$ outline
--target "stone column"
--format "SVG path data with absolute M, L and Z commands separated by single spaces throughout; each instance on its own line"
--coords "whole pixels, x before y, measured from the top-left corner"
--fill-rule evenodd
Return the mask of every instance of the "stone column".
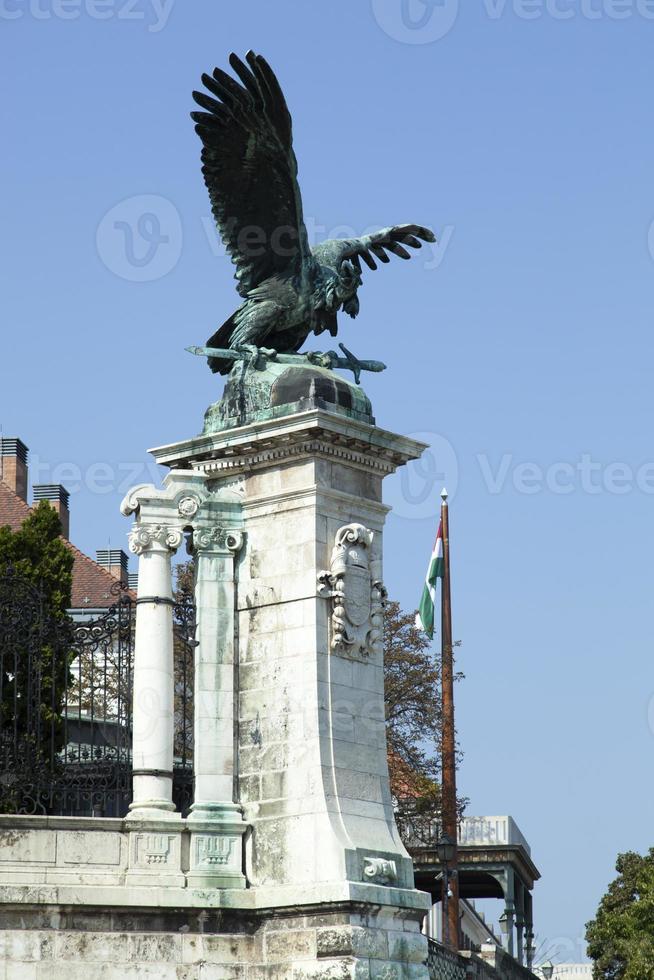
M 247 826 L 243 820 L 241 807 L 235 803 L 235 622 L 234 561 L 243 541 L 243 533 L 215 525 L 193 530 L 192 545 L 196 566 L 197 647 L 195 653 L 194 716 L 194 800 L 188 820 L 191 836 L 189 883 L 196 887 L 246 887 L 242 869 L 242 839 Z
M 161 818 L 175 809 L 172 799 L 174 720 L 174 685 L 171 556 L 183 540 L 182 531 L 159 524 L 137 526 L 130 536 L 130 550 L 139 555 L 139 579 L 137 604 L 133 679 L 132 752 L 133 780 L 133 800 L 130 806 L 130 817 Z

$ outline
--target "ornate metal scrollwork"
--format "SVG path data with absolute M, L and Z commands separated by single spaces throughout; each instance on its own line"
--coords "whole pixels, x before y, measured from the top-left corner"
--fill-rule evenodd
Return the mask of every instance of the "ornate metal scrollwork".
M 352 524 L 341 527 L 337 532 L 329 569 L 320 573 L 318 577 L 318 593 L 323 597 L 332 599 L 333 604 L 331 620 L 332 626 L 331 648 L 335 652 L 356 657 L 376 655 L 381 652 L 383 633 L 383 613 L 387 592 L 381 580 L 381 561 L 373 553 L 374 532 L 360 524 Z
M 0 570 L 0 813 L 124 816 L 132 797 L 131 720 L 135 602 L 131 592 L 118 580 L 111 589 L 116 602 L 99 616 L 60 621 L 49 612 L 43 585 L 31 583 L 9 567 Z M 175 637 L 175 752 L 173 791 L 178 809 L 185 811 L 193 800 L 193 655 L 195 647 L 195 611 L 192 596 L 182 593 L 172 608 Z

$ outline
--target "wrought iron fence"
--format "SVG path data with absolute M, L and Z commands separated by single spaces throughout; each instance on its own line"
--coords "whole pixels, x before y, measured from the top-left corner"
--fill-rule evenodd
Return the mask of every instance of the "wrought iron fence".
M 61 619 L 51 615 L 43 588 L 29 583 L 14 571 L 5 569 L 0 576 L 0 812 L 28 813 L 54 815 L 124 816 L 131 800 L 131 712 L 134 645 L 135 603 L 129 591 L 117 581 L 114 604 L 97 618 Z M 192 801 L 193 725 L 193 653 L 195 645 L 195 612 L 192 597 L 184 594 L 174 606 L 175 666 L 175 743 L 174 798 L 179 810 L 186 811 Z
M 428 939 L 428 958 L 427 963 L 430 980 L 466 980 L 467 971 L 465 962 L 456 954 L 434 940 Z
M 430 804 L 426 809 L 422 801 L 407 797 L 396 800 L 395 813 L 395 818 L 401 838 L 408 849 L 413 849 L 433 847 L 441 836 L 442 828 L 439 814 L 434 815 L 433 808 Z

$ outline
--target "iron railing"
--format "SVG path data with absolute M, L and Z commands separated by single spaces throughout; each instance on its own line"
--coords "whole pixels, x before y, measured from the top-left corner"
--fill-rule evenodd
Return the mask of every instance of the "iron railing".
M 466 980 L 466 963 L 456 954 L 434 940 L 428 939 L 428 958 L 427 963 L 430 980 Z
M 76 620 L 52 615 L 43 585 L 33 585 L 11 568 L 0 572 L 0 812 L 54 815 L 124 816 L 131 801 L 131 708 L 136 604 L 130 592 L 117 581 L 114 604 L 97 618 Z M 193 653 L 195 645 L 195 612 L 192 597 L 183 594 L 174 606 L 175 666 L 175 739 L 174 798 L 179 810 L 186 811 L 192 801 L 193 725 Z

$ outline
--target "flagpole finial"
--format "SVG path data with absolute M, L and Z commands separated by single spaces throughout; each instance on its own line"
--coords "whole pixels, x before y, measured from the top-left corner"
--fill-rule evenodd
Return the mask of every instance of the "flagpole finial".
M 443 502 L 447 502 L 448 496 L 447 489 L 443 488 L 440 495 Z

